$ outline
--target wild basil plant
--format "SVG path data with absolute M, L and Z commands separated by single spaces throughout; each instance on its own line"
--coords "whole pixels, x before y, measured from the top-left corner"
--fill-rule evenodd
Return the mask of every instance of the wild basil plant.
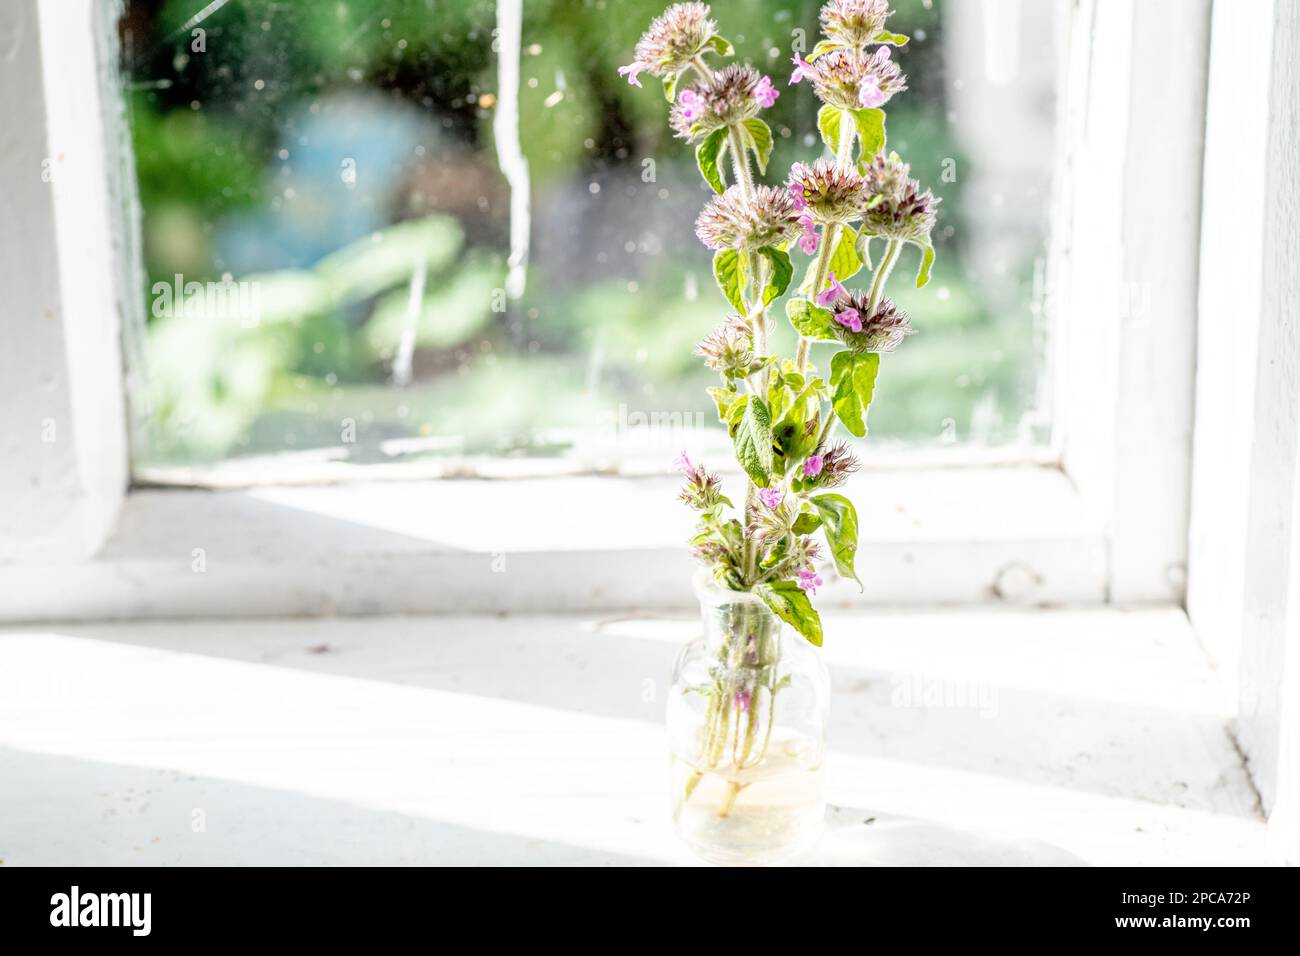
M 888 0 L 830 0 L 820 11 L 822 38 L 805 57 L 795 53 L 790 85 L 808 81 L 821 103 L 817 124 L 829 155 L 794 164 L 779 186 L 765 184 L 774 135 L 761 115 L 781 95 L 771 79 L 746 63 L 721 63 L 735 52 L 701 2 L 677 3 L 653 21 L 636 46 L 634 61 L 618 71 L 639 88 L 642 73 L 661 79 L 674 133 L 694 148 L 699 170 L 715 194 L 697 218 L 695 234 L 714 253 L 713 270 L 718 287 L 733 311 L 696 350 L 721 379 L 709 392 L 748 480 L 741 514 L 722 493 L 720 479 L 683 453 L 675 464 L 687 480 L 680 498 L 699 514 L 693 552 L 725 590 L 751 592 L 813 645 L 822 644 L 822 625 L 810 598 L 824 582 L 818 572 L 823 540 L 839 575 L 854 579 L 860 521 L 851 500 L 836 491 L 859 466 L 848 443 L 834 440 L 837 426 L 862 439 L 882 353 L 893 351 L 910 332 L 909 319 L 885 293 L 887 281 L 906 245 L 920 250 L 916 287 L 926 285 L 935 255 L 930 241 L 938 200 L 919 185 L 896 153 L 885 153 L 885 104 L 907 85 L 892 52 L 909 38 L 887 31 Z M 775 675 L 775 633 L 757 606 L 739 599 L 728 608 L 730 637 L 723 645 L 712 685 L 695 688 L 709 699 L 703 734 L 683 799 L 688 800 L 704 772 L 726 765 L 739 772 L 764 760 L 780 681 Z M 784 311 L 800 338 L 793 358 L 769 351 L 770 304 L 788 290 L 799 266 L 803 274 Z M 813 341 L 837 345 L 826 370 L 809 363 Z M 726 817 L 743 783 L 734 778 L 719 814 Z M 762 677 L 735 678 L 738 666 Z
M 935 254 L 930 239 L 939 200 L 922 188 L 896 153 L 885 153 L 885 104 L 907 84 L 891 52 L 909 39 L 887 30 L 888 0 L 829 0 L 820 11 L 822 38 L 806 57 L 794 54 L 790 85 L 807 80 L 821 102 L 817 124 L 830 157 L 793 165 L 781 185 L 763 185 L 774 140 L 761 115 L 780 95 L 772 80 L 748 64 L 716 62 L 734 55 L 703 2 L 673 4 L 640 37 L 632 63 L 618 71 L 637 87 L 643 73 L 661 79 L 674 133 L 694 147 L 700 172 L 715 194 L 696 221 L 696 236 L 715 253 L 712 266 L 718 287 L 734 312 L 697 347 L 706 364 L 720 375 L 720 385 L 708 389 L 748 480 L 742 516 L 720 491 L 720 479 L 683 453 L 676 463 L 687 479 L 681 499 L 700 514 L 693 552 L 727 589 L 753 592 L 812 644 L 822 644 L 822 624 L 809 598 L 823 582 L 817 571 L 821 534 L 839 574 L 858 581 L 854 566 L 859 524 L 855 508 L 837 489 L 859 465 L 848 444 L 832 441 L 838 422 L 852 436 L 863 438 L 881 354 L 894 350 L 911 331 L 908 318 L 884 292 L 904 246 L 914 245 L 921 255 L 916 287 L 926 285 Z M 802 256 L 808 259 L 801 282 L 784 310 L 800 338 L 792 359 L 769 353 L 769 304 L 787 291 Z M 808 362 L 814 340 L 838 345 L 824 374 Z

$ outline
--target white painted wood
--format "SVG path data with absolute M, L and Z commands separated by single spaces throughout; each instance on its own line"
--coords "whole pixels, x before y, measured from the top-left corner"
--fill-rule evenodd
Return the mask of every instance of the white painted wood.
M 1251 449 L 1255 440 L 1255 390 L 1263 275 L 1262 264 L 1267 183 L 1271 58 L 1272 0 L 1253 0 L 1249 3 L 1215 5 L 1207 101 L 1202 218 L 1197 370 L 1189 570 L 1188 611 L 1200 637 L 1222 672 L 1235 678 L 1238 669 L 1246 571 L 1246 528 L 1250 495 Z M 1242 57 L 1239 30 L 1243 20 L 1250 23 L 1260 55 Z
M 114 522 L 127 484 L 127 445 L 119 344 L 113 222 L 105 159 L 102 84 L 95 21 L 97 6 L 90 0 L 73 0 L 58 4 L 13 0 L 0 6 L 0 176 L 0 288 L 4 288 L 3 325 L 6 345 L 0 352 L 0 442 L 6 465 L 0 472 L 0 562 L 85 556 L 98 548 Z
M 1255 386 L 1254 440 L 1251 450 L 1248 517 L 1246 526 L 1244 615 L 1240 672 L 1242 690 L 1240 735 L 1268 808 L 1275 800 L 1282 713 L 1281 695 L 1288 619 L 1300 618 L 1300 606 L 1288 605 L 1289 558 L 1296 520 L 1293 510 L 1297 465 L 1298 413 L 1300 409 L 1300 247 L 1300 174 L 1296 161 L 1300 148 L 1300 6 L 1280 2 L 1274 6 L 1271 51 L 1272 67 L 1268 94 L 1269 120 L 1261 260 L 1259 349 Z
M 1287 558 L 1288 579 L 1286 601 L 1287 612 L 1281 647 L 1276 656 L 1281 668 L 1277 683 L 1277 725 L 1276 788 L 1270 796 L 1269 845 L 1279 861 L 1289 865 L 1300 865 L 1300 523 L 1294 519 L 1300 512 L 1300 475 L 1293 475 L 1291 494 L 1291 541 Z M 1253 735 L 1246 738 L 1248 746 L 1256 746 Z
M 309 487 L 272 487 L 224 492 L 141 490 L 130 495 L 116 534 L 94 561 L 0 567 L 0 620 L 211 616 L 306 615 L 683 607 L 694 603 L 689 587 L 693 564 L 686 551 L 693 515 L 677 501 L 678 479 L 569 478 L 565 479 L 363 483 Z M 863 530 L 857 564 L 867 588 L 864 595 L 843 581 L 827 588 L 821 603 L 977 603 L 991 600 L 1024 605 L 1097 602 L 1104 596 L 1104 549 L 1100 528 L 1089 521 L 1070 482 L 1056 468 L 1008 467 L 862 473 L 846 488 L 857 504 Z
M 0 855 L 7 864 L 689 863 L 669 831 L 662 707 L 671 661 L 696 623 L 639 616 L 611 620 L 588 616 L 138 624 L 0 632 Z M 1227 734 L 1223 700 L 1180 612 L 1103 610 L 1080 613 L 1016 611 L 843 614 L 828 617 L 826 653 L 835 689 L 827 765 L 831 829 L 820 859 L 831 864 L 1225 865 L 1263 863 L 1265 835 L 1248 781 Z M 982 691 L 981 706 L 938 706 L 899 693 L 917 680 Z
M 1080 2 L 1071 26 L 1068 101 L 1065 107 L 1066 186 L 1054 280 L 1058 327 L 1059 421 L 1064 466 L 1109 531 L 1110 597 L 1117 602 L 1180 602 L 1184 594 L 1191 438 L 1204 83 L 1208 43 L 1208 3 L 1167 0 Z
M 1207 138 L 1206 220 L 1203 225 L 1202 342 L 1198 386 L 1192 584 L 1188 607 L 1199 636 L 1239 684 L 1240 710 L 1236 731 L 1267 809 L 1278 816 L 1281 831 L 1294 830 L 1296 765 L 1287 757 L 1288 777 L 1280 772 L 1297 717 L 1287 709 L 1283 689 L 1289 681 L 1287 635 L 1300 624 L 1300 608 L 1292 582 L 1291 560 L 1296 532 L 1295 496 L 1300 476 L 1300 337 L 1295 305 L 1300 299 L 1300 173 L 1295 162 L 1300 149 L 1300 7 L 1260 0 L 1243 8 L 1217 7 Z M 1243 64 L 1237 41 L 1243 15 L 1252 25 L 1259 54 Z M 1279 837 L 1295 859 L 1295 838 Z

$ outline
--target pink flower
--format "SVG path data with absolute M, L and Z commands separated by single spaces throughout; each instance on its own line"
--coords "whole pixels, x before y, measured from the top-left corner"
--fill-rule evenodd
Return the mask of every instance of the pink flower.
M 798 221 L 803 230 L 803 234 L 798 241 L 799 246 L 805 253 L 810 255 L 816 252 L 819 241 L 814 222 L 811 215 L 802 215 Z
M 735 692 L 734 699 L 735 705 L 739 711 L 743 713 L 748 711 L 752 700 L 752 693 L 747 690 L 739 690 Z
M 673 461 L 672 466 L 675 470 L 683 474 L 690 474 L 695 471 L 695 467 L 684 450 L 683 450 L 677 458 Z
M 774 509 L 779 506 L 784 496 L 783 491 L 777 488 L 764 488 L 759 490 L 758 496 L 763 505 L 770 509 Z
M 885 45 L 880 47 L 870 59 L 868 65 L 869 72 L 863 77 L 858 90 L 858 101 L 863 107 L 876 108 L 884 103 L 897 84 L 890 82 L 898 79 L 898 69 L 891 61 L 890 47 Z M 882 75 L 892 84 L 888 93 L 881 88 L 881 79 Z
M 796 211 L 803 211 L 808 208 L 804 188 L 800 183 L 794 182 L 789 185 L 788 189 Z M 797 162 L 791 166 L 790 174 L 792 178 L 803 178 L 807 173 L 807 168 L 801 163 Z
M 630 85 L 638 87 L 642 86 L 637 77 L 639 73 L 644 71 L 650 68 L 645 64 L 638 61 L 619 68 L 617 73 L 621 76 L 626 76 Z
M 858 93 L 858 101 L 865 108 L 877 108 L 885 102 L 886 96 L 879 86 L 879 78 L 874 74 L 867 74 L 860 83 Z
M 789 85 L 793 85 L 798 83 L 805 77 L 812 78 L 815 74 L 815 68 L 797 53 L 792 56 L 792 63 L 796 66 L 789 81 Z
M 834 320 L 838 323 L 856 333 L 861 332 L 863 325 L 860 312 L 855 308 L 848 308 L 834 315 Z
M 815 477 L 820 474 L 823 468 L 823 459 L 821 455 L 812 455 L 803 463 L 802 474 L 806 477 Z
M 769 108 L 774 105 L 779 95 L 779 91 L 775 89 L 769 77 L 763 76 L 754 90 L 754 96 L 762 107 Z
M 829 273 L 830 284 L 827 289 L 818 294 L 816 301 L 818 305 L 823 307 L 833 305 L 836 300 L 841 296 L 848 297 L 849 294 L 847 290 L 835 277 L 834 272 Z
M 679 97 L 680 109 L 680 116 L 687 121 L 693 121 L 699 118 L 704 112 L 705 104 L 703 97 L 693 90 L 688 90 L 682 92 Z
M 823 585 L 825 581 L 814 571 L 802 570 L 798 572 L 799 579 L 798 586 L 811 594 L 816 594 L 816 588 Z

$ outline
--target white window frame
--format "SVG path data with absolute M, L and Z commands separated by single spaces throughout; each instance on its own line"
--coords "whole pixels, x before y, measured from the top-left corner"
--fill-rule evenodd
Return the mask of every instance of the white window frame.
M 108 159 L 128 155 L 110 44 L 117 3 L 107 0 L 9 0 L 0 22 L 43 43 L 18 43 L 19 55 L 0 59 L 0 106 L 24 132 L 21 151 L 1 155 L 23 231 L 9 236 L 0 274 L 23 348 L 0 358 L 3 435 L 13 437 L 3 485 L 7 513 L 0 528 L 0 620 L 684 607 L 689 603 L 688 517 L 674 500 L 675 479 L 582 477 L 501 481 L 375 482 L 232 490 L 139 488 L 128 485 L 128 421 L 122 401 L 122 327 L 139 319 L 137 233 L 131 178 Z M 866 594 L 838 585 L 828 596 L 833 603 L 1180 603 L 1183 597 L 1191 443 L 1200 169 L 1208 0 L 1074 0 L 1063 32 L 1060 179 L 1050 298 L 1057 328 L 1053 359 L 1057 433 L 1047 462 L 868 468 L 850 491 L 861 504 Z M 1168 76 L 1187 77 L 1185 109 L 1166 109 Z M 1150 395 L 1143 384 L 1154 369 L 1171 389 Z M 42 442 L 41 422 L 52 417 L 60 428 L 57 442 Z M 49 156 L 58 174 L 48 186 L 36 177 Z M 1107 49 L 1107 70 L 1088 68 L 1099 44 Z M 1171 159 L 1156 172 L 1142 165 L 1154 151 Z M 1134 275 L 1160 294 L 1133 298 Z
M 1201 230 L 1200 323 L 1187 610 L 1197 635 L 1237 692 L 1239 707 L 1233 731 L 1270 820 L 1269 836 L 1281 860 L 1300 864 L 1300 234 L 1300 4 L 1286 0 L 1215 3 L 1206 124 L 1204 205 Z M 1243 25 L 1249 30 L 1250 52 L 1244 52 L 1240 40 Z

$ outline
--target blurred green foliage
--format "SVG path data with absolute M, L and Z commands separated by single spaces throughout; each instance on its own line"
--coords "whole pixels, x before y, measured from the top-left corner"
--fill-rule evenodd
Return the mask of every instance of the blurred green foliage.
M 711 383 L 691 347 L 726 315 L 690 229 L 699 201 L 692 152 L 671 136 L 656 81 L 632 89 L 615 72 L 664 0 L 525 0 L 519 133 L 532 185 L 534 263 L 523 300 L 498 310 L 508 248 L 508 191 L 496 165 L 493 132 L 496 80 L 495 5 L 486 1 L 338 0 L 320 4 L 233 0 L 195 26 L 192 0 L 130 0 L 120 30 L 143 214 L 148 301 L 158 281 L 257 281 L 263 308 L 260 326 L 174 315 L 150 318 L 144 391 L 132 403 L 143 428 L 138 462 L 211 463 L 233 455 L 339 445 L 341 420 L 360 422 L 358 457 L 374 454 L 374 443 L 391 437 L 445 437 L 435 450 L 553 453 L 555 429 L 592 427 L 616 408 L 712 410 L 703 386 Z M 993 311 L 964 261 L 962 183 L 938 181 L 943 159 L 967 164 L 946 117 L 942 2 L 896 0 L 891 27 L 918 37 L 901 55 L 911 89 L 889 105 L 889 140 L 943 199 L 935 283 L 920 293 L 906 288 L 913 263 L 904 261 L 892 286 L 919 331 L 883 363 L 871 424 L 873 437 L 933 441 L 948 422 L 964 438 L 980 403 L 985 407 L 984 441 L 1011 440 L 1037 376 L 1028 303 L 1032 262 L 1016 264 L 1019 309 Z M 776 135 L 773 172 L 814 155 L 816 102 L 807 86 L 785 87 L 793 29 L 816 33 L 817 3 L 737 0 L 714 10 L 741 55 L 773 75 L 783 95 L 766 116 Z M 628 254 L 622 244 L 638 223 L 599 217 L 606 195 L 626 209 L 677 209 L 652 253 Z M 409 283 L 420 257 L 428 270 L 423 299 L 414 317 L 414 381 L 404 389 L 390 385 L 391 367 L 411 312 Z M 339 166 L 356 154 L 361 178 L 349 185 Z M 782 320 L 776 344 L 790 349 L 794 338 Z M 656 183 L 640 178 L 647 158 L 656 163 Z M 337 131 L 370 118 L 354 135 Z

